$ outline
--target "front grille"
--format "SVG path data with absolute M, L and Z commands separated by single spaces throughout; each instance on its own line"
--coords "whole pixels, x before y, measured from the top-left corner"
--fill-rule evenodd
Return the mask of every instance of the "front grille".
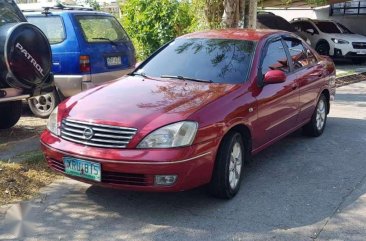
M 63 119 L 61 126 L 61 137 L 64 139 L 81 144 L 92 146 L 108 148 L 126 148 L 130 141 L 136 133 L 138 129 L 131 128 L 114 126 L 90 123 L 77 121 L 68 119 Z
M 116 184 L 124 185 L 143 186 L 149 186 L 153 185 L 153 181 L 154 181 L 152 177 L 149 178 L 149 177 L 143 174 L 122 173 L 118 172 L 111 172 L 102 170 L 101 178 L 101 182 L 103 183 Z M 49 157 L 46 157 L 49 166 L 56 171 L 63 173 L 65 173 L 65 167 L 63 162 Z
M 354 49 L 366 49 L 366 42 L 353 42 L 352 44 Z

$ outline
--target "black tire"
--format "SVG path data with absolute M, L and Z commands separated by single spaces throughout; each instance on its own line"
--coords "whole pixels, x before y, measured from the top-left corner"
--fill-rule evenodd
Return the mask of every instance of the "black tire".
M 28 99 L 28 104 L 30 109 L 34 115 L 41 118 L 45 118 L 49 117 L 49 116 L 58 104 L 59 102 L 59 98 L 56 92 L 55 91 L 44 95 L 36 96 Z
M 321 55 L 324 55 L 329 56 L 330 47 L 328 43 L 329 42 L 324 41 L 320 41 L 316 46 L 315 50 Z
M 321 94 L 313 114 L 310 122 L 303 127 L 303 134 L 307 136 L 316 137 L 321 136 L 324 131 L 326 124 L 327 120 L 327 116 L 329 108 L 329 105 L 327 99 L 324 94 Z M 323 124 L 322 123 L 321 127 L 319 121 L 322 120 Z M 323 104 L 324 108 L 321 108 Z M 324 112 L 324 115 L 320 114 Z
M 240 187 L 240 184 L 243 177 L 244 165 L 248 157 L 246 146 L 244 145 L 243 138 L 241 134 L 237 132 L 229 132 L 224 138 L 219 148 L 216 159 L 212 177 L 211 181 L 208 188 L 209 192 L 214 196 L 220 198 L 226 199 L 230 199 L 234 197 L 237 193 Z M 241 161 L 239 178 L 236 178 L 236 185 L 232 185 L 230 181 L 230 172 L 237 177 L 238 170 L 236 168 L 239 166 L 231 162 L 231 156 L 234 152 L 234 148 L 238 148 L 239 146 L 241 150 Z M 230 171 L 230 164 L 234 165 L 231 171 Z M 234 176 L 231 177 L 234 178 Z
M 22 112 L 22 101 L 12 101 L 10 102 L 0 103 L 0 129 L 7 129 L 12 127 L 17 123 L 21 116 Z
M 359 65 L 364 63 L 365 61 L 365 59 L 361 58 L 354 58 L 356 59 L 352 59 L 352 63 L 355 64 Z

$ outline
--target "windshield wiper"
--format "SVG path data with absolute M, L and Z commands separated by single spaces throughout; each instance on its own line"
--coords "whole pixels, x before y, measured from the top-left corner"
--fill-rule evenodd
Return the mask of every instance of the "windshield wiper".
M 164 78 L 175 78 L 183 80 L 188 80 L 197 82 L 212 83 L 214 82 L 211 80 L 198 79 L 196 78 L 187 77 L 179 75 L 162 75 L 159 77 Z
M 100 37 L 96 37 L 98 38 L 91 38 L 94 40 L 104 40 L 108 41 L 112 44 L 116 46 L 117 46 L 116 42 L 115 42 L 108 38 Z
M 141 73 L 135 72 L 131 72 L 133 73 L 127 74 L 131 76 L 137 76 L 135 75 L 140 76 L 141 76 L 145 78 L 150 78 L 150 77 L 146 75 L 146 74 L 142 72 Z

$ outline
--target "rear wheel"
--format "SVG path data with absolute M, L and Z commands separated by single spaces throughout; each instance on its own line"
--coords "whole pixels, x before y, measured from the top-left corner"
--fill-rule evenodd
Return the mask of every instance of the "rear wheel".
M 28 99 L 28 104 L 32 112 L 35 116 L 43 118 L 47 118 L 52 112 L 58 104 L 59 102 L 57 94 L 55 92 L 51 92 L 43 95 L 37 96 L 32 97 Z
M 10 102 L 0 103 L 0 129 L 5 129 L 9 128 L 13 126 L 17 123 L 21 116 L 22 112 L 22 101 L 14 101 Z
M 235 196 L 239 190 L 241 181 L 243 176 L 243 167 L 246 160 L 246 148 L 243 141 L 241 134 L 237 132 L 233 132 L 225 136 L 220 146 L 216 159 L 212 179 L 209 185 L 209 192 L 216 197 L 220 198 L 229 199 Z
M 303 127 L 303 133 L 308 136 L 316 137 L 320 136 L 323 132 L 325 128 L 327 119 L 327 115 L 329 106 L 328 107 L 328 102 L 324 94 L 322 94 L 319 99 L 315 110 L 313 114 L 310 122 Z

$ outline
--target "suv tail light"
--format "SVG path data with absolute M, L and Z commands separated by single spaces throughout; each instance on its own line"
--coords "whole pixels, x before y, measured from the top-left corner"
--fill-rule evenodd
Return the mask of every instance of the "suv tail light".
M 81 55 L 80 58 L 80 71 L 83 73 L 90 73 L 91 69 L 89 56 L 85 55 Z

